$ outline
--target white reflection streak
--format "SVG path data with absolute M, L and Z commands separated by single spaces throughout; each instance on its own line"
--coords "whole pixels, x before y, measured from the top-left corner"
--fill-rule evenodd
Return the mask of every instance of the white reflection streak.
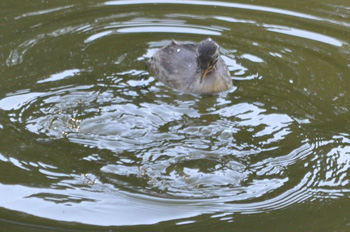
M 5 110 L 16 110 L 20 108 L 25 104 L 30 101 L 37 98 L 38 97 L 43 95 L 43 93 L 35 92 L 31 92 L 33 93 L 29 93 L 20 95 L 11 96 L 1 99 L 0 100 L 0 109 Z
M 111 30 L 107 31 L 101 32 L 91 36 L 84 41 L 86 43 L 88 43 L 100 38 L 111 34 L 114 32 Z
M 220 35 L 222 34 L 218 32 L 201 29 L 190 28 L 178 27 L 173 27 L 169 28 L 165 27 L 149 26 L 147 27 L 135 27 L 118 29 L 117 31 L 121 33 L 143 32 L 153 32 L 176 33 L 182 33 L 197 34 L 216 35 Z
M 55 8 L 42 10 L 34 12 L 26 13 L 21 15 L 14 18 L 16 20 L 24 17 L 33 16 L 41 15 L 51 13 L 53 12 L 62 10 L 70 8 L 74 6 L 75 5 L 70 5 L 66 6 L 60 7 Z
M 153 26 L 139 26 L 137 27 L 136 26 L 132 27 L 122 28 L 114 30 L 110 30 L 98 33 L 89 37 L 83 42 L 88 43 L 89 43 L 106 36 L 110 35 L 114 33 L 143 33 L 148 32 L 146 33 L 152 32 L 173 33 L 195 34 L 214 35 L 221 35 L 221 33 L 220 32 L 202 29 L 193 28 L 179 27 L 175 27 Z
M 135 0 L 133 1 L 108 1 L 103 4 L 108 5 L 122 5 L 145 4 L 152 4 L 156 3 L 167 4 L 179 4 L 194 5 L 217 6 L 233 8 L 253 10 L 275 13 L 303 18 L 317 20 L 322 21 L 326 19 L 306 14 L 293 11 L 274 8 L 270 7 L 251 5 L 247 4 L 235 3 L 231 3 L 215 1 L 183 1 L 179 0 L 175 1 L 161 0 L 151 0 L 147 1 L 141 0 Z
M 59 73 L 53 74 L 49 76 L 51 77 L 45 78 L 47 79 L 37 81 L 37 83 L 41 83 L 57 81 L 73 76 L 79 73 L 81 71 L 78 69 L 69 69 L 71 70 L 66 70 Z
M 269 31 L 285 34 L 290 35 L 297 37 L 308 39 L 316 41 L 321 42 L 340 47 L 342 46 L 342 42 L 334 38 L 314 32 L 307 31 L 305 30 L 288 27 L 279 26 L 277 25 L 264 25 L 265 28 Z

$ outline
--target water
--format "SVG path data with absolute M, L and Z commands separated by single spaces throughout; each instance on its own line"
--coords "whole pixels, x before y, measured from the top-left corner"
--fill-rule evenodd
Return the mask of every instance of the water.
M 350 141 L 349 128 L 349 87 L 350 49 L 349 43 L 350 4 L 342 1 L 263 1 L 246 3 L 217 1 L 43 1 L 19 2 L 6 0 L 1 3 L 0 46 L 1 67 L 0 104 L 0 222 L 3 228 L 13 231 L 81 230 L 128 229 L 160 230 L 183 229 L 187 230 L 288 231 L 349 231 L 350 220 L 347 215 L 349 192 Z M 210 36 L 220 44 L 222 56 L 228 65 L 235 84 L 232 90 L 220 94 L 200 96 L 173 91 L 155 80 L 145 69 L 145 62 L 158 49 L 175 39 L 181 42 L 197 42 Z

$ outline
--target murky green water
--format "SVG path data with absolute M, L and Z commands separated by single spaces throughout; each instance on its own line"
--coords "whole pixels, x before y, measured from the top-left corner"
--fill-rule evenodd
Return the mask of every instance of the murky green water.
M 0 225 L 7 231 L 116 230 L 121 226 L 125 229 L 134 230 L 241 231 L 350 231 L 349 201 L 350 134 L 350 75 L 350 3 L 346 1 L 253 1 L 245 2 L 203 1 L 21 1 L 3 0 L 0 4 L 0 175 Z M 210 36 L 220 44 L 222 56 L 228 65 L 236 85 L 231 91 L 214 95 L 198 96 L 173 91 L 153 79 L 145 69 L 145 61 L 158 49 L 174 39 L 183 42 L 197 42 Z

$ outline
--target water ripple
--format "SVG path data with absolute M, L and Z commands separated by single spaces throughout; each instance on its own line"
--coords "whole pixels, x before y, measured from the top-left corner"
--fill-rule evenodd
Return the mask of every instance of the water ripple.
M 5 82 L 0 95 L 0 136 L 0 166 L 17 174 L 15 183 L 1 181 L 0 194 L 7 199 L 0 202 L 0 207 L 50 219 L 106 226 L 152 224 L 170 220 L 178 220 L 177 225 L 196 223 L 190 217 L 207 214 L 224 221 L 234 221 L 233 213 L 248 214 L 275 211 L 317 200 L 347 198 L 349 194 L 348 172 L 350 160 L 350 137 L 348 133 L 348 79 L 343 67 L 348 67 L 349 63 L 347 39 L 343 35 L 348 31 L 349 23 L 325 17 L 319 11 L 314 14 L 257 5 L 211 1 L 108 1 L 79 8 L 73 4 L 18 14 L 14 19 L 18 21 L 27 20 L 31 23 L 31 30 L 8 45 L 4 45 L 8 52 L 2 54 L 6 62 L 3 72 L 16 82 Z M 230 91 L 214 95 L 200 96 L 181 93 L 170 89 L 155 80 L 144 68 L 145 61 L 173 38 L 184 43 L 198 41 L 208 36 L 218 41 L 223 58 L 228 65 L 236 86 Z M 43 16 L 63 22 L 55 26 L 43 20 Z M 189 14 L 186 9 L 193 6 L 200 6 L 202 11 Z M 127 6 L 141 4 L 145 9 Z M 6 145 L 16 140 L 16 147 Z

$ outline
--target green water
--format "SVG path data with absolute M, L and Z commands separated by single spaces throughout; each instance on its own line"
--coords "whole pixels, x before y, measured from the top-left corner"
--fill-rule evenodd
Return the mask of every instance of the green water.
M 79 230 L 102 231 L 171 231 L 175 230 L 198 231 L 348 231 L 350 223 L 349 210 L 350 124 L 349 104 L 350 70 L 350 4 L 346 1 L 251 1 L 247 2 L 209 1 L 22 1 L 3 0 L 0 5 L 0 224 L 3 231 L 71 231 Z M 221 55 L 229 67 L 235 87 L 229 91 L 218 94 L 201 96 L 182 93 L 168 88 L 154 79 L 145 68 L 145 62 L 160 48 L 174 39 L 182 43 L 197 42 L 208 37 L 213 38 L 220 46 Z

